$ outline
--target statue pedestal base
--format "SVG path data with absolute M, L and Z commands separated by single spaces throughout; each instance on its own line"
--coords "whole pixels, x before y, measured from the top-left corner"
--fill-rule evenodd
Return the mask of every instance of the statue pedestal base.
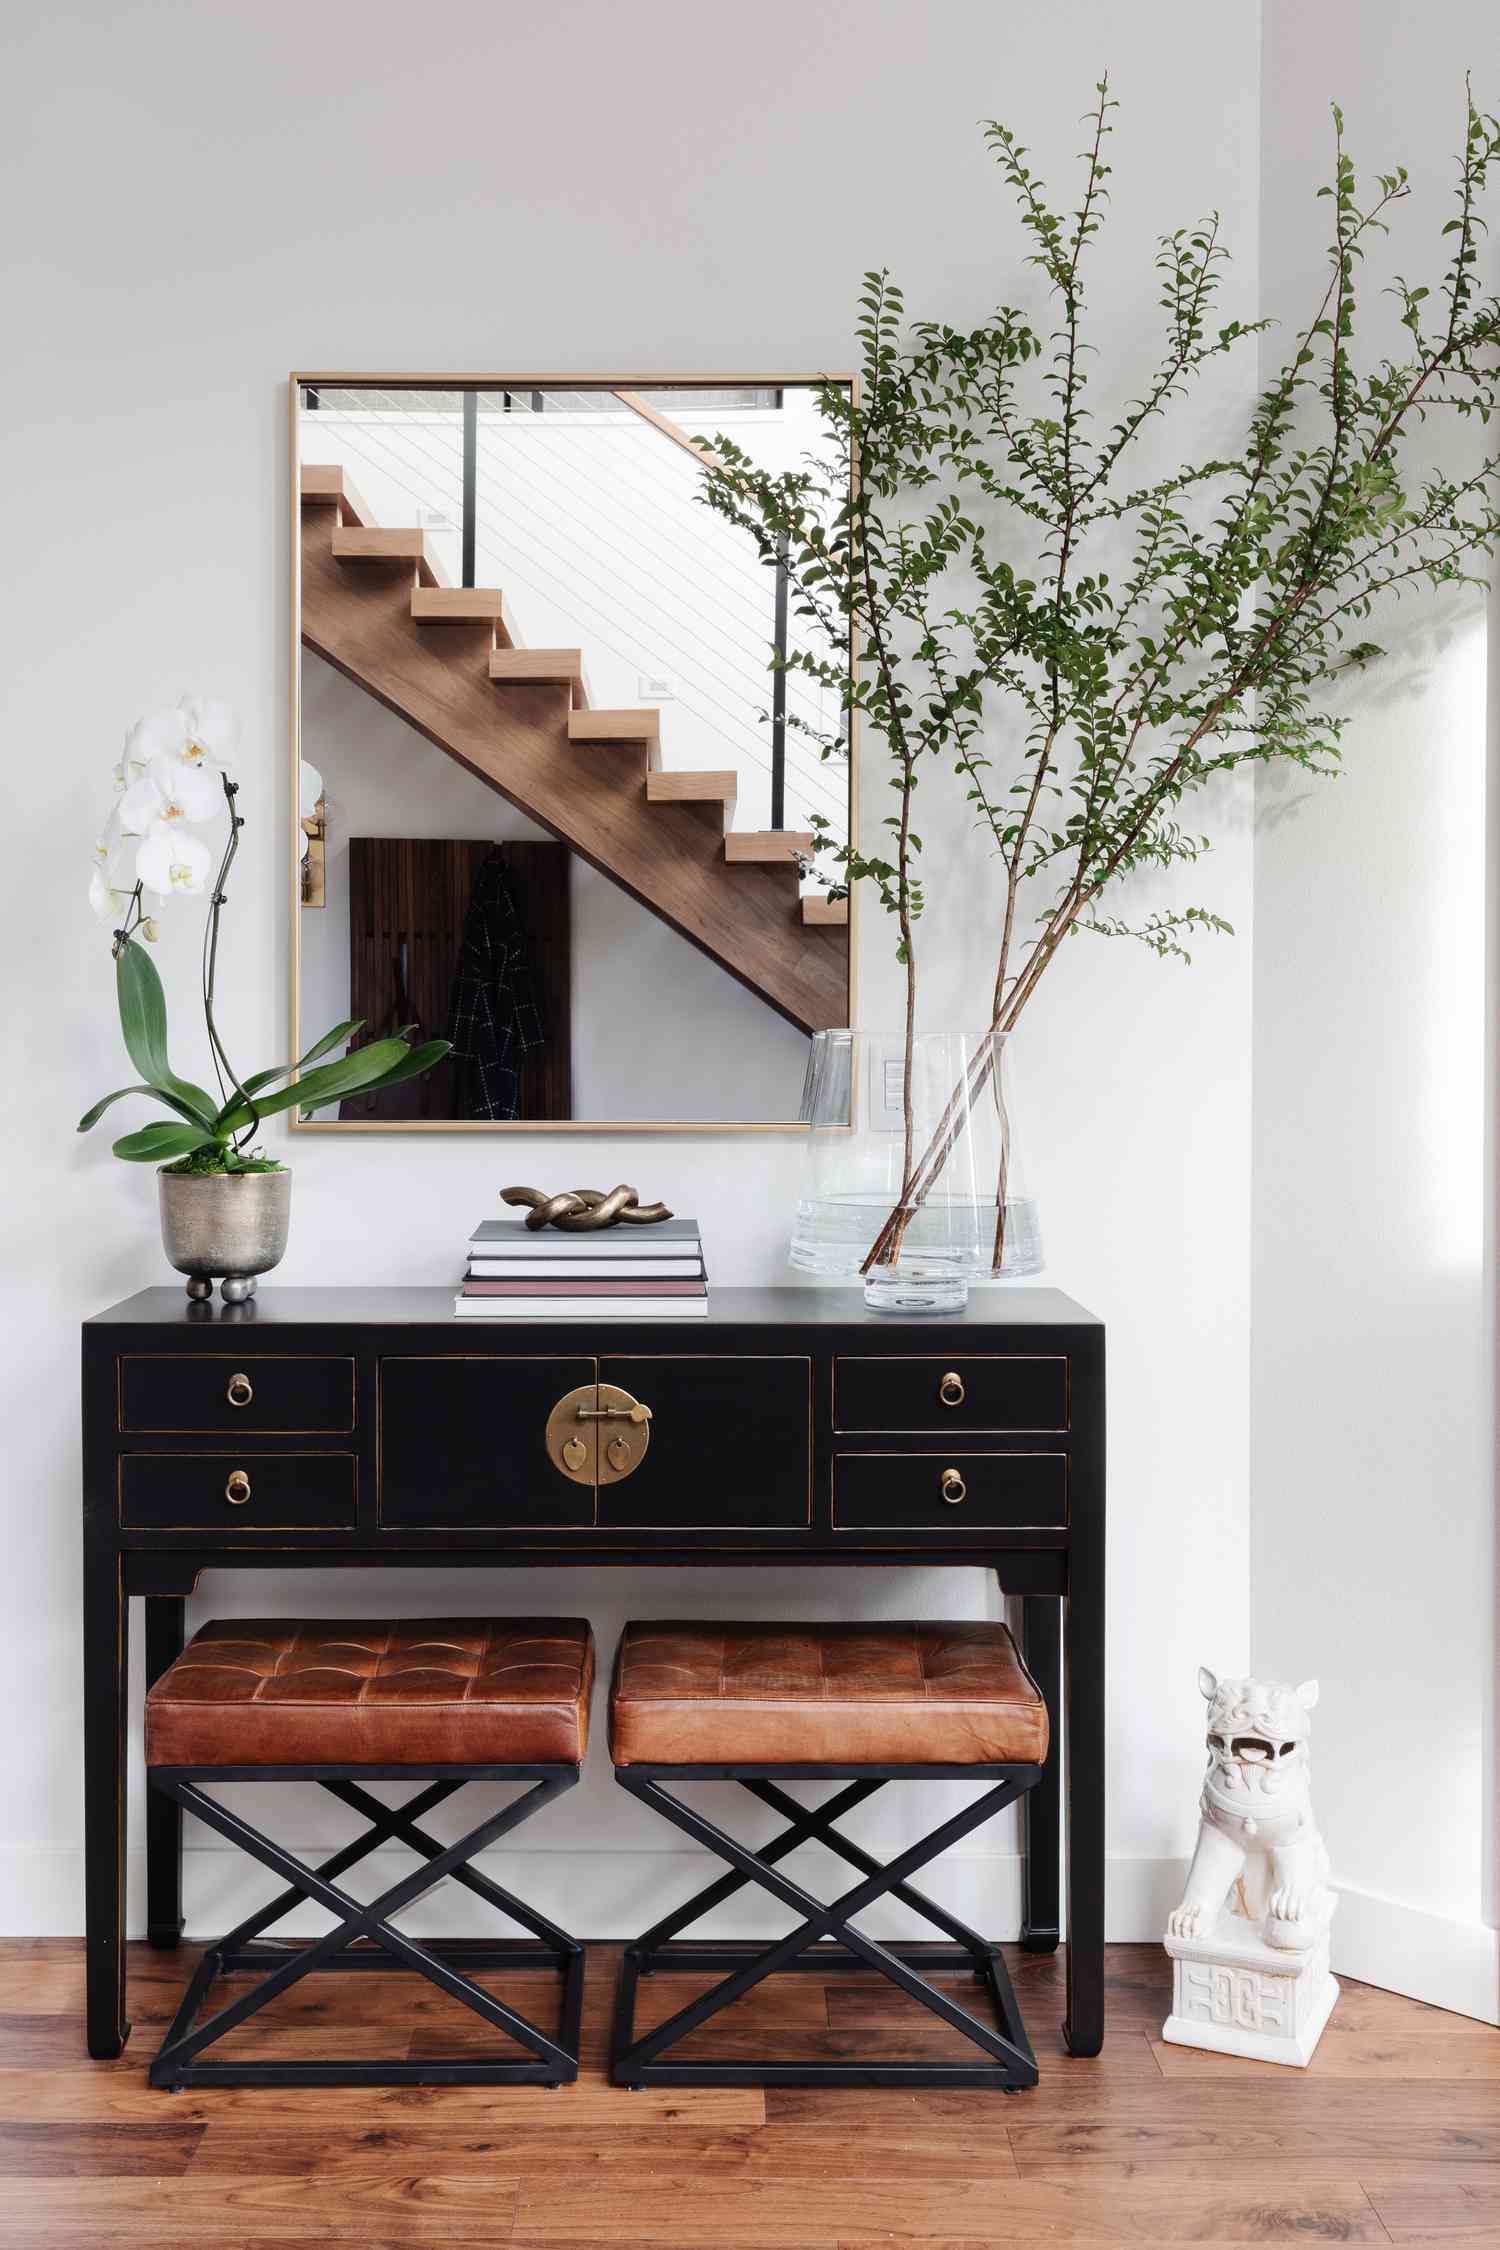
M 1312 1946 L 1298 1953 L 1265 1944 L 1256 1925 L 1226 1910 L 1211 1929 L 1198 1938 L 1168 1937 L 1163 1941 L 1174 1966 L 1173 2009 L 1161 2032 L 1167 2042 L 1298 2067 L 1308 2065 L 1338 1995 L 1339 1987 L 1329 1971 L 1329 1932 L 1326 1920 Z

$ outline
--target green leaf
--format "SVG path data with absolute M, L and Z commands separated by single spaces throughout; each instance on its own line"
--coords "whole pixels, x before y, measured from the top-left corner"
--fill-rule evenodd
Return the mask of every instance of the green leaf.
M 81 1118 L 76 1129 L 81 1133 L 90 1130 L 108 1108 L 117 1101 L 131 1094 L 141 1094 L 159 1100 L 171 1108 L 186 1121 L 195 1124 L 199 1122 L 187 1105 L 161 1087 L 144 1083 L 119 1089 L 102 1098 Z
M 423 1074 L 443 1059 L 450 1050 L 451 1043 L 445 1040 L 434 1040 L 406 1050 L 405 1058 L 383 1072 L 379 1078 L 362 1088 L 352 1088 L 348 1091 L 378 1091 Z M 312 1110 L 324 1104 L 320 1099 L 304 1106 L 304 1115 L 311 1114 Z
M 243 1092 L 253 1097 L 263 1089 L 295 1068 L 301 1070 L 353 1036 L 363 1027 L 363 1019 L 350 1019 L 333 1028 L 321 1038 L 294 1064 L 279 1065 L 252 1075 L 244 1081 Z M 239 1106 L 240 1098 L 238 1092 L 220 1111 L 216 1122 L 222 1123 L 231 1110 Z
M 301 1069 L 320 1059 L 335 1048 L 344 1044 L 362 1029 L 364 1019 L 351 1019 L 336 1026 L 324 1035 L 300 1058 L 297 1067 Z M 395 1036 L 405 1036 L 404 1031 Z
M 430 1066 L 448 1052 L 448 1041 L 433 1042 L 414 1050 L 398 1037 L 372 1043 L 305 1075 L 297 1084 L 279 1090 L 255 1106 L 263 1118 L 293 1107 L 320 1107 L 347 1094 L 370 1089 L 381 1083 L 394 1083 Z M 248 1110 L 238 1101 L 219 1121 L 220 1131 L 238 1131 L 251 1122 Z M 414 1067 L 406 1067 L 415 1055 L 426 1058 Z
M 203 1089 L 174 1075 L 168 1061 L 166 1003 L 160 977 L 142 945 L 131 941 L 122 946 L 117 961 L 117 995 L 123 1038 L 131 1061 L 148 1084 L 174 1097 L 177 1105 L 208 1128 L 215 1122 L 215 1104 Z
M 212 1132 L 187 1124 L 153 1123 L 113 1143 L 113 1154 L 128 1161 L 158 1162 L 184 1155 L 203 1147 L 217 1145 L 217 1136 Z

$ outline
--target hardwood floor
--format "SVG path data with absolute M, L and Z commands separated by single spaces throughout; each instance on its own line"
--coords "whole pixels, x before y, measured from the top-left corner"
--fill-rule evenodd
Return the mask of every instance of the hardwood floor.
M 942 2091 L 614 2090 L 602 2074 L 615 1953 L 600 1947 L 591 1958 L 583 2078 L 574 2089 L 226 2090 L 168 2096 L 147 2087 L 144 2070 L 195 1956 L 131 1949 L 132 2042 L 116 2064 L 91 2064 L 83 2053 L 81 1948 L 71 1940 L 0 1942 L 0 2244 L 66 2250 L 149 2243 L 153 2250 L 311 2250 L 311 2246 L 654 2250 L 982 2250 L 1066 2246 L 1336 2242 L 1500 2245 L 1500 2032 L 1349 1982 L 1311 2069 L 1304 2074 L 1161 2046 L 1158 2035 L 1170 1992 L 1165 1961 L 1156 1947 L 1111 1948 L 1108 2045 L 1099 2061 L 1075 2063 L 1059 2052 L 1060 1963 L 1016 1954 L 1011 1966 L 1043 2071 L 1039 2089 L 1018 2097 Z M 235 2036 L 237 2053 L 436 2053 L 490 2038 L 484 2027 L 413 1978 L 312 1977 Z M 715 2053 L 764 2053 L 768 2044 L 829 2058 L 880 2043 L 890 2055 L 951 2052 L 948 2031 L 877 1979 L 794 1977 L 751 1995 L 711 2038 Z M 660 2020 L 698 1985 L 652 1979 L 641 2021 Z M 546 2024 L 537 1978 L 485 1979 Z

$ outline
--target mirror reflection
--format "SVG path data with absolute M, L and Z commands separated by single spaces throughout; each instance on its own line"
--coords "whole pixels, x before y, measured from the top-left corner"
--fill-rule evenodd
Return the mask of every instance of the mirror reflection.
M 701 443 L 722 432 L 765 468 L 786 469 L 831 447 L 811 384 L 460 386 L 385 380 L 297 386 L 300 583 L 298 1011 L 304 1025 L 362 1017 L 368 1039 L 402 1028 L 453 1040 L 453 1056 L 429 1076 L 323 1113 L 322 1124 L 771 1123 L 796 1121 L 811 1034 L 849 1021 L 849 908 L 810 853 L 815 833 L 836 847 L 849 835 L 850 763 L 838 692 L 804 672 L 774 668 L 772 649 L 829 656 L 773 559 L 702 503 Z

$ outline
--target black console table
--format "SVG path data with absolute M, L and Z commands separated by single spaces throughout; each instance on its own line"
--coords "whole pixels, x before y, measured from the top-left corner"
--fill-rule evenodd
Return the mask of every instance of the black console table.
M 961 1316 L 901 1319 L 867 1314 L 858 1291 L 715 1290 L 706 1321 L 458 1321 L 447 1289 L 270 1288 L 242 1305 L 191 1304 L 178 1289 L 149 1289 L 85 1323 L 83 1336 L 85 1742 L 88 2043 L 92 2056 L 115 2057 L 127 2038 L 123 1944 L 128 1600 L 145 1599 L 148 1684 L 182 1648 L 184 1603 L 204 1569 L 450 1563 L 460 1553 L 486 1565 L 967 1564 L 994 1571 L 1004 1592 L 1022 1598 L 1025 1653 L 1067 1747 L 1068 2048 L 1093 2056 L 1103 2041 L 1104 1669 L 1104 1332 L 1091 1314 L 1049 1289 L 980 1293 Z M 1029 1799 L 1023 1944 L 1046 1951 L 1059 1944 L 1059 1759 Z M 174 1945 L 181 1931 L 180 1816 L 168 1799 L 148 1804 L 148 1927 L 154 1944 Z

